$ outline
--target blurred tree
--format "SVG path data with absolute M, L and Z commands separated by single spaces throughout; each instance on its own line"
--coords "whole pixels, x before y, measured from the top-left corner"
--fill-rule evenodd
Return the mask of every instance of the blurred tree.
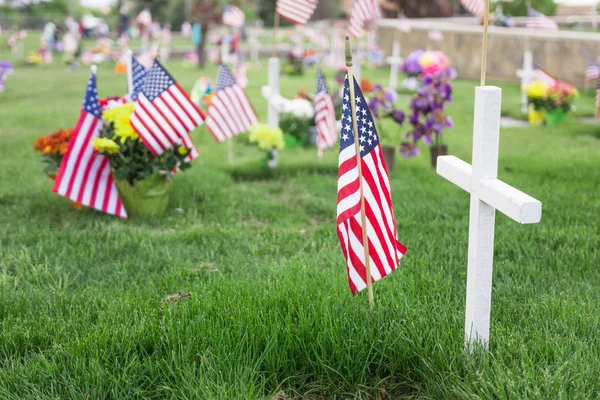
M 550 16 L 555 15 L 557 8 L 557 4 L 552 0 L 512 0 L 514 1 L 509 3 L 505 2 L 502 2 L 503 12 L 512 16 L 526 16 L 528 3 L 535 9 L 545 15 Z
M 164 0 L 140 0 L 136 2 L 136 13 L 138 13 L 142 10 L 146 8 L 150 10 L 152 17 L 153 21 L 157 21 L 162 24 L 168 21 L 168 16 L 169 2 Z

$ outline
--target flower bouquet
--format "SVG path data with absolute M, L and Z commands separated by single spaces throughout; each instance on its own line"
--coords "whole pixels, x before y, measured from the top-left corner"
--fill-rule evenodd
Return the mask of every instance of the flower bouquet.
M 116 186 L 123 204 L 129 216 L 155 216 L 163 214 L 168 205 L 173 173 L 180 170 L 185 170 L 191 167 L 188 157 L 192 150 L 181 145 L 168 148 L 161 156 L 154 156 L 142 142 L 131 125 L 130 118 L 135 106 L 132 102 L 103 110 L 102 117 L 105 123 L 99 137 L 90 142 L 94 149 L 107 157 L 113 171 Z
M 372 95 L 368 102 L 368 106 L 373 117 L 380 140 L 382 152 L 387 166 L 390 171 L 395 169 L 395 147 L 400 140 L 400 130 L 405 118 L 404 112 L 396 108 L 396 104 L 398 96 L 395 90 L 388 88 L 384 89 L 381 85 L 374 86 Z M 390 122 L 396 127 L 389 127 L 388 122 Z
M 552 86 L 540 81 L 536 81 L 525 88 L 525 93 L 527 94 L 529 106 L 529 121 L 531 125 L 538 126 L 545 122 L 548 125 L 553 125 L 564 122 L 566 113 L 572 109 L 574 99 L 579 95 L 576 88 L 564 82 L 557 81 Z
M 249 139 L 251 143 L 256 143 L 260 149 L 266 151 L 266 165 L 270 168 L 275 168 L 278 164 L 278 151 L 284 147 L 284 138 L 282 130 L 279 128 L 274 128 L 265 124 L 258 124 L 253 126 L 250 132 L 250 137 Z
M 449 67 L 449 60 L 445 53 L 438 51 L 425 51 L 418 49 L 409 54 L 404 63 L 401 67 L 401 71 L 407 74 L 408 76 L 403 83 L 403 87 L 409 90 L 416 90 L 422 85 L 418 78 L 435 74 Z
M 42 153 L 41 163 L 47 164 L 42 171 L 53 180 L 54 180 L 64 156 L 67 152 L 69 144 L 69 141 L 73 133 L 73 129 L 70 128 L 66 129 L 60 129 L 46 136 L 42 136 L 37 139 L 34 144 L 34 151 Z M 77 209 L 83 208 L 81 204 L 71 200 L 71 205 Z
M 435 169 L 438 156 L 447 154 L 447 146 L 443 142 L 442 133 L 444 128 L 453 128 L 453 120 L 445 114 L 445 104 L 452 102 L 452 91 L 451 80 L 456 77 L 455 71 L 449 67 L 432 73 L 423 78 L 424 86 L 418 90 L 417 95 L 412 99 L 410 106 L 412 113 L 410 119 L 412 130 L 404 136 L 407 140 L 401 144 L 401 152 L 406 159 L 419 154 L 418 141 L 421 140 L 431 148 L 431 164 Z
M 285 64 L 283 65 L 282 72 L 287 75 L 292 76 L 300 76 L 304 75 L 304 54 L 303 50 L 299 47 L 294 47 L 288 54 Z

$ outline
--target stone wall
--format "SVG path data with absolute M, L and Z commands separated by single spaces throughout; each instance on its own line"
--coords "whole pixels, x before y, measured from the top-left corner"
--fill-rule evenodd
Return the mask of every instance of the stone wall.
M 489 30 L 487 72 L 488 80 L 505 81 L 519 81 L 515 74 L 522 64 L 523 54 L 527 41 L 532 51 L 534 64 L 539 66 L 555 77 L 578 86 L 584 86 L 584 72 L 589 60 L 600 56 L 600 34 L 587 32 L 565 31 L 554 32 L 519 28 L 503 28 L 492 26 Z M 416 48 L 443 50 L 450 58 L 460 77 L 471 79 L 479 79 L 481 61 L 482 27 L 475 24 L 473 20 L 468 18 L 463 20 L 458 19 L 446 20 L 408 20 L 411 27 L 411 33 L 399 33 L 395 27 L 397 20 L 381 20 L 378 29 L 380 44 L 386 55 L 391 53 L 392 44 L 395 36 L 401 41 L 403 58 Z M 438 30 L 444 37 L 443 41 L 437 42 L 428 39 L 428 33 L 433 29 Z

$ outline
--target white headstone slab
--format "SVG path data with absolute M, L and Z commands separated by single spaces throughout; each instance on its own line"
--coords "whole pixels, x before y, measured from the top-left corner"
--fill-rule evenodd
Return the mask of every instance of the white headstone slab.
M 437 173 L 471 194 L 470 210 L 465 327 L 465 340 L 468 348 L 472 349 L 475 342 L 487 348 L 489 341 L 495 218 L 495 211 L 498 210 L 521 224 L 529 224 L 538 223 L 541 218 L 541 202 L 497 179 L 500 124 L 501 89 L 496 87 L 477 87 L 475 95 L 475 108 L 473 141 L 472 166 L 453 156 L 438 157 Z

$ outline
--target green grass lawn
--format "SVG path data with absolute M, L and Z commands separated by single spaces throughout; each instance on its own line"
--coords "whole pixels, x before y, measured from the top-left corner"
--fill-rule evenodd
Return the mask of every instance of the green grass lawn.
M 18 67 L 0 98 L 0 399 L 107 399 L 128 398 L 269 399 L 281 391 L 294 398 L 557 399 L 599 398 L 600 394 L 600 321 L 599 316 L 600 250 L 600 126 L 583 125 L 576 116 L 594 114 L 594 95 L 586 93 L 578 102 L 578 109 L 562 127 L 501 130 L 499 177 L 543 202 L 542 223 L 523 227 L 502 215 L 497 216 L 490 353 L 474 358 L 463 353 L 463 334 L 469 203 L 469 195 L 435 174 L 429 164 L 429 153 L 408 161 L 400 160 L 391 177 L 400 240 L 411 249 L 396 272 L 374 286 L 376 308 L 370 313 L 365 292 L 352 298 L 335 229 L 337 177 L 337 153 L 333 148 L 318 162 L 314 148 L 282 151 L 280 173 L 270 178 L 259 169 L 263 154 L 239 141 L 234 144 L 235 165 L 226 165 L 226 146 L 217 144 L 203 128 L 192 134 L 201 154 L 192 169 L 176 176 L 169 210 L 163 218 L 124 221 L 89 210 L 76 211 L 67 200 L 54 194 L 32 147 L 37 136 L 75 124 L 89 71 L 85 68 L 69 74 L 60 64 L 35 68 Z M 474 82 L 458 80 L 450 112 L 457 126 L 445 136 L 451 153 L 470 162 Z M 113 74 L 111 64 L 99 67 L 98 85 L 101 96 L 123 94 L 126 80 Z M 263 120 L 267 111 L 259 90 L 267 79 L 265 66 L 251 70 L 248 93 Z M 314 89 L 314 69 L 304 77 L 281 79 L 282 93 L 290 97 L 302 86 Z M 189 88 L 202 73 L 173 61 L 168 66 L 184 87 Z M 516 84 L 504 85 L 503 112 L 519 115 L 519 91 Z M 161 299 L 180 290 L 192 294 L 176 304 Z M 387 83 L 387 71 L 364 70 L 376 82 Z M 204 73 L 215 78 L 218 68 L 212 67 Z

